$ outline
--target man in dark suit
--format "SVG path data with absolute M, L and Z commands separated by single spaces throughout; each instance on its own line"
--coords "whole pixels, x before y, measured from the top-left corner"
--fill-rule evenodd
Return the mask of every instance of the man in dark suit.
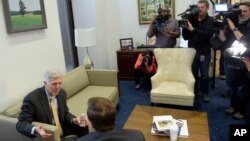
M 105 98 L 101 97 L 93 97 L 88 100 L 87 119 L 88 124 L 92 132 L 78 139 L 77 141 L 145 141 L 144 135 L 140 131 L 129 129 L 114 129 L 116 116 L 116 111 L 115 107 L 111 101 Z
M 39 136 L 44 139 L 49 138 L 52 134 L 46 132 L 42 126 L 35 126 L 31 124 L 33 121 L 45 123 L 54 125 L 58 126 L 61 136 L 63 140 L 68 140 L 64 137 L 71 135 L 77 135 L 79 137 L 85 135 L 88 131 L 88 127 L 79 127 L 80 118 L 75 116 L 70 113 L 68 108 L 66 104 L 66 100 L 67 96 L 65 90 L 61 89 L 62 79 L 63 79 L 62 75 L 59 70 L 53 69 L 55 70 L 48 70 L 44 75 L 44 86 L 35 90 L 31 92 L 24 98 L 23 103 L 16 127 L 17 131 L 26 136 L 33 138 Z M 54 105 L 54 110 L 52 109 Z M 73 138 L 71 137 L 70 141 Z

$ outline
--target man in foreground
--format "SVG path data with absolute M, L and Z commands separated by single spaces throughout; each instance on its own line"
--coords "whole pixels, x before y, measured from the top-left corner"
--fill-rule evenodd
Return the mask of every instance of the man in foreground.
M 63 77 L 61 73 L 56 69 L 52 70 L 48 70 L 44 75 L 44 87 L 38 88 L 31 92 L 24 98 L 23 103 L 16 127 L 17 131 L 26 136 L 31 138 L 35 138 L 36 136 L 40 136 L 41 138 L 46 139 L 52 136 L 52 134 L 45 131 L 42 126 L 35 126 L 31 124 L 34 121 L 54 125 L 58 127 L 60 135 L 62 140 L 67 141 L 71 141 L 75 140 L 79 137 L 84 135 L 88 133 L 88 127 L 79 127 L 80 118 L 75 116 L 70 113 L 68 108 L 66 104 L 66 100 L 67 96 L 65 91 L 61 87 Z

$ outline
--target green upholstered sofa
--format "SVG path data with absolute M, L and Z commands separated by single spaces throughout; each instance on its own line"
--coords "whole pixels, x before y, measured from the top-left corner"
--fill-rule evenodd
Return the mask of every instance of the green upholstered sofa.
M 119 102 L 119 91 L 117 75 L 117 70 L 87 70 L 83 68 L 85 67 L 80 66 L 71 71 L 64 74 L 63 82 L 62 87 L 67 93 L 67 104 L 71 113 L 79 117 L 81 113 L 86 113 L 87 107 L 87 102 L 89 98 L 94 97 L 105 97 L 111 100 L 114 104 L 118 106 Z M 0 140 L 7 141 L 27 141 L 32 140 L 22 135 L 16 131 L 16 126 L 17 118 L 20 112 L 20 106 L 21 108 L 23 97 L 17 103 L 0 114 Z M 57 131 L 56 126 L 46 124 L 42 124 L 47 131 L 54 133 L 52 137 L 45 141 L 60 141 L 60 137 Z M 37 122 L 33 122 L 34 125 L 41 124 Z M 43 140 L 40 138 L 35 138 L 35 140 Z

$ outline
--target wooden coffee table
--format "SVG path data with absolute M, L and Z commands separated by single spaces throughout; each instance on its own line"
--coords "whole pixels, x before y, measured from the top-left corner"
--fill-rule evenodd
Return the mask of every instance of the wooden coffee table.
M 154 115 L 171 115 L 176 119 L 186 119 L 187 121 L 189 133 L 189 137 L 187 138 L 182 138 L 178 137 L 178 141 L 210 141 L 209 132 L 207 116 L 207 113 L 203 112 L 190 111 L 186 110 L 182 110 L 166 108 L 155 107 L 147 106 L 137 105 L 132 112 L 125 124 L 123 128 L 132 129 L 134 129 L 142 131 L 145 137 L 146 141 L 170 141 L 169 137 L 163 136 L 161 136 L 151 135 L 151 130 L 152 120 Z

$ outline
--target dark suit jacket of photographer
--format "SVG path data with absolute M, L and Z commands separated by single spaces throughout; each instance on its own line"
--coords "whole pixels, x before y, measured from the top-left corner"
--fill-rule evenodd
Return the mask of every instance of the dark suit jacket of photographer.
M 212 18 L 208 15 L 201 21 L 196 20 L 194 21 L 192 20 L 190 21 L 194 29 L 192 32 L 187 29 L 188 28 L 183 28 L 182 35 L 184 39 L 184 40 L 188 40 L 188 47 L 193 48 L 197 51 L 196 54 L 202 55 L 206 55 L 210 54 L 210 47 L 211 49 L 210 39 L 213 35 L 213 18 Z

